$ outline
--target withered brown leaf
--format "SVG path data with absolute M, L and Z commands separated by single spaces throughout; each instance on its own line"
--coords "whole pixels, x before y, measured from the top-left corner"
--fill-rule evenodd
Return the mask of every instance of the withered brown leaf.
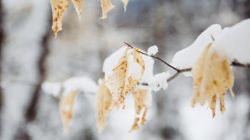
M 82 9 L 83 5 L 83 0 L 71 0 L 75 8 L 75 10 L 77 13 L 79 18 L 80 18 L 82 14 L 82 11 L 83 7 Z
M 55 35 L 56 37 L 57 35 L 57 33 L 62 30 L 62 23 L 64 14 L 68 6 L 68 0 L 50 0 L 52 10 L 53 18 L 52 29 Z
M 72 121 L 73 116 L 73 112 L 75 100 L 76 95 L 77 95 L 76 91 L 73 91 L 71 92 L 66 95 L 62 96 L 62 99 L 61 97 L 59 108 L 60 106 L 60 111 L 62 122 L 63 122 L 64 132 L 67 132 L 68 130 L 68 128 Z
M 149 101 L 150 95 L 150 89 L 147 87 L 137 87 L 133 92 L 134 102 L 135 100 L 135 106 L 136 116 L 134 120 L 134 122 L 130 131 L 138 130 L 140 126 L 141 126 L 145 124 L 146 118 L 149 108 L 150 102 L 149 103 L 150 99 Z
M 108 13 L 114 8 L 114 6 L 111 1 L 112 0 L 101 0 L 102 15 L 101 19 L 103 19 L 107 18 Z
M 225 110 L 224 95 L 228 89 L 231 93 L 233 97 L 235 95 L 234 94 L 232 90 L 234 82 L 234 78 L 233 74 L 228 57 L 224 54 L 225 55 L 220 55 L 215 49 L 212 43 L 210 45 L 205 48 L 203 52 L 200 56 L 193 68 L 194 95 L 192 101 L 192 106 L 193 106 L 198 102 L 202 104 L 203 105 L 206 101 L 210 103 L 210 109 L 211 107 L 213 117 L 215 116 L 216 108 L 216 102 L 217 98 L 219 99 L 220 103 L 220 108 L 221 112 L 224 112 Z
M 124 6 L 124 10 L 126 13 L 127 6 L 129 2 L 129 0 L 122 0 L 122 2 Z
M 99 131 L 102 131 L 106 124 L 106 119 L 112 108 L 112 96 L 109 90 L 106 86 L 104 81 L 103 80 L 99 80 L 99 85 L 97 93 L 97 102 L 96 106 L 97 114 L 97 122 Z

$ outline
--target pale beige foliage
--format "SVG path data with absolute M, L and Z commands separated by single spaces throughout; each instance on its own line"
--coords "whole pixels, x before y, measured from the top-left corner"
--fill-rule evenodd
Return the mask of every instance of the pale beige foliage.
M 150 95 L 151 93 L 149 88 L 147 87 L 140 87 L 136 88 L 133 92 L 132 91 L 134 99 L 135 103 L 135 106 L 136 116 L 134 120 L 134 122 L 132 126 L 131 131 L 136 130 L 138 130 L 140 126 L 144 125 L 146 120 L 146 115 L 147 115 L 150 103 L 149 101 Z
M 136 115 L 134 123 L 130 131 L 137 129 L 141 125 L 145 124 L 145 119 L 149 106 L 148 99 L 149 93 L 149 88 L 145 87 L 143 88 L 139 88 L 138 85 L 144 73 L 145 69 L 145 64 L 142 56 L 138 49 L 132 48 L 127 47 L 119 61 L 112 70 L 112 72 L 105 75 L 105 81 L 102 81 L 99 86 L 97 102 L 98 124 L 99 129 L 103 129 L 105 126 L 105 121 L 108 114 L 113 108 L 125 107 L 125 100 L 128 94 L 132 93 L 135 101 L 135 105 Z M 132 70 L 136 69 L 136 71 Z
M 232 70 L 230 66 L 230 63 L 227 56 L 225 54 L 223 55 L 218 54 L 214 47 L 212 43 L 204 49 L 204 50 L 195 64 L 193 68 L 193 76 L 194 90 L 194 94 L 192 102 L 192 106 L 193 106 L 198 102 L 203 105 L 206 101 L 209 102 L 213 117 L 215 116 L 216 108 L 216 100 L 219 99 L 220 103 L 220 108 L 221 112 L 225 112 L 225 108 L 224 97 L 227 90 L 230 90 L 232 96 L 234 95 L 232 90 L 234 82 L 234 78 Z
M 113 97 L 114 105 L 118 107 L 124 106 L 124 102 L 127 95 L 129 93 L 135 88 L 141 79 L 143 75 L 145 69 L 145 65 L 142 57 L 140 53 L 135 49 L 131 49 L 127 48 L 123 56 L 120 60 L 116 67 L 113 69 L 111 74 L 107 76 L 106 80 L 106 84 L 108 88 L 109 88 L 111 92 Z M 140 74 L 138 77 L 134 77 L 132 73 L 129 73 L 128 68 L 128 60 L 129 56 L 132 56 L 133 58 L 134 63 L 138 64 L 141 68 Z
M 64 132 L 67 132 L 68 130 L 68 128 L 72 121 L 74 108 L 75 98 L 77 94 L 75 91 L 73 91 L 71 92 L 66 95 L 62 96 L 62 99 L 61 97 L 59 108 L 60 106 L 60 111 L 62 122 L 63 122 Z
M 52 10 L 53 18 L 52 29 L 55 34 L 56 37 L 57 35 L 57 33 L 62 30 L 62 26 L 63 18 L 64 14 L 68 7 L 69 1 L 70 0 L 50 0 Z M 75 8 L 75 10 L 79 17 L 79 19 L 82 13 L 82 10 L 83 0 L 71 0 Z
M 74 6 L 79 18 L 80 18 L 82 14 L 83 0 L 71 0 L 74 5 Z
M 107 18 L 108 13 L 114 8 L 114 6 L 111 1 L 112 0 L 101 0 L 102 15 L 101 19 L 103 19 Z
M 57 33 L 62 30 L 62 26 L 63 18 L 64 14 L 67 9 L 69 4 L 69 0 L 50 0 L 50 2 L 52 10 L 53 19 L 52 28 L 53 33 L 54 31 L 55 36 L 57 36 Z M 103 19 L 107 18 L 108 14 L 114 7 L 111 0 L 100 0 L 101 10 L 102 8 L 102 14 L 101 19 Z M 82 16 L 83 2 L 84 0 L 71 0 L 75 8 L 75 10 L 80 20 L 81 14 Z M 122 2 L 124 6 L 124 10 L 125 12 L 129 1 L 129 0 L 122 0 Z
M 112 96 L 109 90 L 106 86 L 104 81 L 102 80 L 100 80 L 99 83 L 99 85 L 97 93 L 97 101 L 96 105 L 97 115 L 97 122 L 99 131 L 102 131 L 106 124 L 106 119 L 112 108 Z
M 63 16 L 68 6 L 68 0 L 50 0 L 52 10 L 53 18 L 52 29 L 55 34 L 56 37 L 57 35 L 57 33 L 62 30 L 62 24 Z
M 124 6 L 124 11 L 126 11 L 129 0 L 122 0 L 122 2 Z

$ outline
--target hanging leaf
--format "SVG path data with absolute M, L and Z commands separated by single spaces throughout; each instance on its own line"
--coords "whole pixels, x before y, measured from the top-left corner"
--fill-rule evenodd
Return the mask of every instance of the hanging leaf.
M 193 107 L 197 101 L 203 105 L 207 100 L 210 104 L 210 108 L 212 111 L 213 118 L 215 116 L 216 108 L 216 100 L 219 99 L 220 101 L 220 108 L 221 112 L 224 112 L 225 110 L 224 96 L 226 91 L 230 90 L 231 95 L 234 96 L 234 94 L 232 90 L 234 82 L 234 78 L 228 57 L 224 54 L 223 55 L 216 53 L 218 52 L 214 49 L 212 44 L 205 48 L 205 49 L 194 66 L 193 69 L 194 92 L 194 94 L 192 102 Z
M 57 35 L 57 33 L 62 30 L 62 26 L 63 16 L 68 6 L 68 0 L 50 0 L 52 10 L 53 18 L 52 29 L 55 35 L 56 37 Z
M 74 6 L 80 20 L 81 14 L 82 16 L 82 11 L 83 1 L 81 0 L 71 0 Z
M 107 87 L 108 87 L 112 94 L 114 105 L 118 107 L 122 105 L 123 105 L 124 100 L 125 98 L 122 93 L 124 88 L 125 88 L 126 77 L 127 69 L 127 53 L 128 49 L 126 49 L 124 54 L 122 58 L 121 58 L 119 62 L 112 71 L 113 72 L 109 75 L 104 77 L 107 77 L 106 82 Z
M 97 93 L 97 102 L 96 106 L 97 114 L 97 119 L 99 131 L 102 131 L 106 124 L 106 119 L 112 108 L 111 109 L 112 100 L 112 96 L 109 90 L 106 86 L 104 81 L 102 80 L 100 80 L 99 83 L 99 85 Z
M 71 124 L 73 116 L 73 112 L 74 106 L 75 98 L 77 94 L 76 91 L 73 91 L 69 93 L 68 94 L 63 96 L 60 101 L 60 112 L 63 124 L 64 129 L 65 130 L 63 131 L 67 133 L 70 123 Z
M 134 122 L 130 131 L 138 130 L 140 126 L 144 125 L 146 120 L 146 115 L 147 115 L 150 103 L 150 99 L 148 98 L 152 97 L 150 95 L 150 89 L 147 87 L 139 87 L 133 91 L 133 95 L 135 103 L 135 106 L 136 116 L 134 120 Z
M 124 6 L 124 11 L 126 12 L 127 7 L 129 0 L 122 0 L 122 2 Z
M 102 15 L 101 19 L 103 19 L 107 18 L 108 13 L 114 8 L 114 6 L 111 1 L 112 0 L 101 0 Z
M 114 105 L 118 107 L 124 106 L 124 101 L 127 94 L 131 92 L 137 85 L 141 79 L 145 69 L 144 62 L 142 57 L 140 53 L 135 49 L 129 49 L 128 47 L 123 56 L 119 62 L 112 71 L 110 75 L 104 77 L 107 77 L 106 82 L 107 87 L 109 88 L 112 94 Z

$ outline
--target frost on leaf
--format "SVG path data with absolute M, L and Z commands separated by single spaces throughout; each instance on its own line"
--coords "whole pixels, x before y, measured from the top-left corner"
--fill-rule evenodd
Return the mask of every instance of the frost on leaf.
M 62 22 L 64 13 L 68 6 L 68 0 L 50 0 L 53 16 L 53 18 L 52 29 L 55 34 L 55 36 L 56 36 L 58 32 L 62 30 Z
M 107 18 L 108 13 L 114 8 L 114 6 L 111 1 L 112 0 L 101 0 L 102 15 L 101 19 L 103 19 Z
M 150 97 L 151 92 L 150 94 L 150 89 L 147 87 L 139 87 L 132 92 L 134 98 L 135 104 L 135 108 L 136 114 L 133 125 L 132 126 L 131 131 L 136 130 L 138 130 L 140 126 L 144 125 L 146 120 L 146 118 L 148 111 L 150 103 L 149 97 L 150 99 L 151 95 Z
M 213 117 L 215 116 L 216 108 L 216 100 L 219 99 L 220 103 L 220 107 L 221 113 L 225 111 L 224 97 L 227 90 L 229 89 L 233 97 L 233 95 L 234 95 L 232 90 L 234 82 L 234 78 L 230 65 L 230 63 L 227 56 L 225 55 L 219 55 L 215 50 L 211 42 L 204 50 L 198 59 L 193 68 L 194 95 L 192 101 L 192 106 L 194 106 L 198 101 L 202 106 L 205 102 L 209 102 Z
M 82 13 L 82 7 L 83 3 L 82 5 L 82 0 L 71 0 L 74 5 L 74 6 L 79 18 L 81 17 Z
M 73 112 L 74 106 L 75 98 L 77 94 L 75 91 L 72 91 L 66 95 L 62 96 L 61 100 L 60 101 L 60 112 L 63 124 L 64 129 L 65 130 L 63 131 L 67 133 L 69 125 L 71 124 L 73 116 Z
M 106 86 L 104 81 L 102 80 L 100 80 L 99 83 L 99 85 L 97 93 L 97 102 L 96 106 L 97 114 L 97 122 L 99 130 L 100 131 L 102 131 L 105 126 L 106 122 L 106 119 L 111 110 L 112 100 L 112 96 L 109 90 Z
M 107 86 L 110 90 L 112 94 L 114 105 L 118 107 L 124 106 L 124 101 L 127 94 L 131 92 L 137 85 L 141 79 L 143 75 L 145 68 L 143 59 L 141 55 L 138 51 L 137 49 L 131 49 L 127 48 L 124 53 L 123 56 L 115 67 L 110 74 L 105 76 L 106 78 L 106 84 Z
M 122 0 L 122 2 L 124 6 L 124 11 L 126 12 L 127 7 L 129 0 Z

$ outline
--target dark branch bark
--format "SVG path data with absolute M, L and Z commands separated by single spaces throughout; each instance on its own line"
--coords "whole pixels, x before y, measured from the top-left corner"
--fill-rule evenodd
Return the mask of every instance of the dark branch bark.
M 5 37 L 4 28 L 4 23 L 3 25 L 4 19 L 4 12 L 3 7 L 2 0 L 0 0 L 0 79 L 2 79 L 2 69 L 3 63 L 2 65 L 3 57 L 3 50 Z M 1 86 L 0 88 L 0 114 L 2 114 L 2 108 L 4 100 L 3 97 L 3 90 Z M 0 135 L 1 137 L 2 127 L 2 121 L 1 117 L 3 116 L 0 116 Z
M 40 57 L 38 61 L 38 72 L 39 78 L 37 83 L 34 89 L 31 100 L 26 111 L 25 116 L 27 122 L 32 121 L 36 118 L 37 111 L 36 111 L 39 99 L 41 92 L 41 87 L 43 82 L 44 82 L 46 75 L 46 67 L 45 65 L 46 59 L 49 53 L 49 44 L 48 46 L 49 39 L 51 35 L 50 33 L 51 29 L 49 28 L 51 26 L 48 26 L 47 30 L 42 38 L 41 45 L 41 52 Z M 50 15 L 48 20 L 49 24 L 50 25 L 51 21 L 51 15 Z

